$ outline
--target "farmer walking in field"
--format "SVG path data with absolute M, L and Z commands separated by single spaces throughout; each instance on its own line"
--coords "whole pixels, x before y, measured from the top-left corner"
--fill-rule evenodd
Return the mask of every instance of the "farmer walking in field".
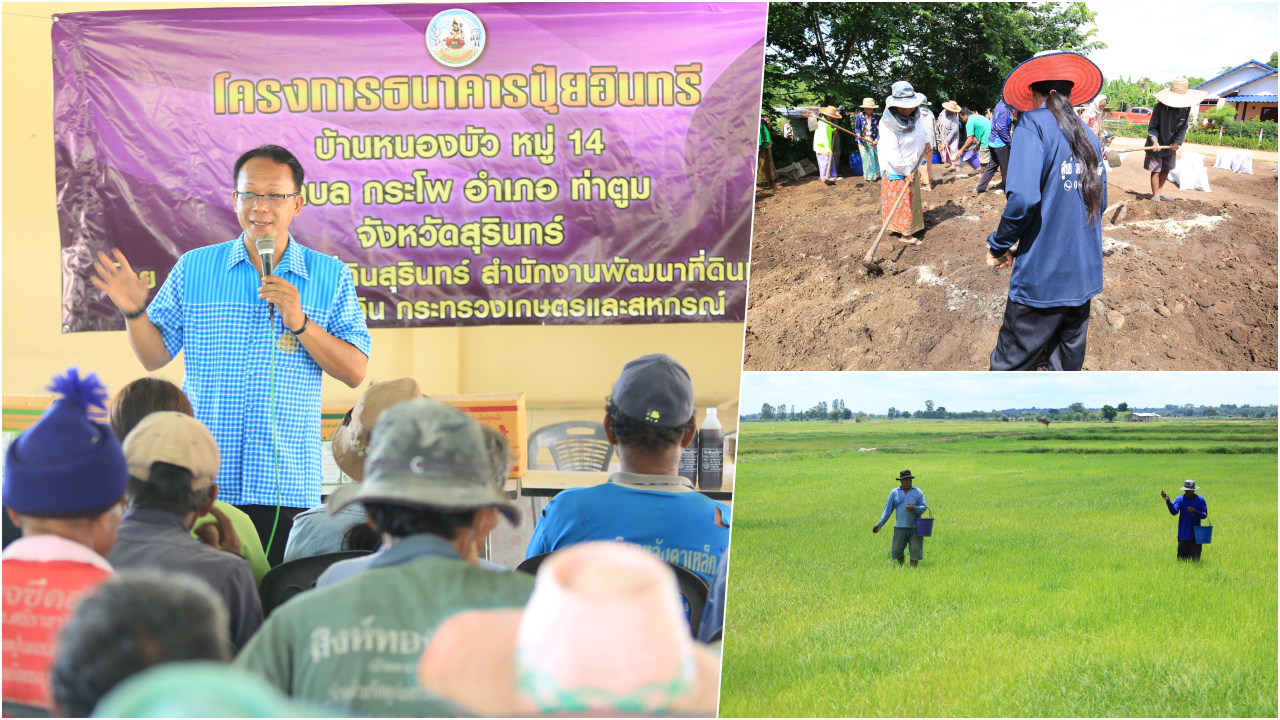
M 914 477 L 909 470 L 902 470 L 899 479 L 901 486 L 890 492 L 881 518 L 872 528 L 873 533 L 878 533 L 892 511 L 896 516 L 891 551 L 891 556 L 901 565 L 904 561 L 904 550 L 910 545 L 910 563 L 914 568 L 922 558 L 922 550 L 923 538 L 916 533 L 916 519 L 927 509 L 922 491 L 912 485 Z
M 1200 526 L 1202 519 L 1207 517 L 1207 501 L 1196 493 L 1200 490 L 1193 479 L 1184 480 L 1183 494 L 1171 501 L 1166 493 L 1161 492 L 1170 514 L 1179 516 L 1177 558 L 1200 561 L 1202 545 L 1196 542 L 1193 528 Z
M 1099 140 L 1077 117 L 1071 103 L 1072 96 L 1093 98 L 1101 87 L 1102 75 L 1098 67 L 1078 53 L 1054 50 L 1039 53 L 1014 69 L 1003 84 L 1003 102 L 1022 113 L 1010 146 L 1008 173 L 1005 181 L 1007 201 L 997 230 L 988 237 L 987 264 L 998 270 L 1013 267 L 1002 325 L 990 361 L 990 370 L 1080 370 L 1084 364 L 1091 299 L 1103 290 L 1101 216 L 1107 197 L 1105 165 Z

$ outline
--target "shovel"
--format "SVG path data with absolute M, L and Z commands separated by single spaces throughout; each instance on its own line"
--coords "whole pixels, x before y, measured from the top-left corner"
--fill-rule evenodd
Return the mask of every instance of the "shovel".
M 915 169 L 898 195 L 889 213 L 872 245 L 864 257 L 862 263 L 869 274 L 882 272 L 881 268 L 873 261 L 874 255 L 886 231 L 889 224 L 905 196 L 914 183 L 914 175 L 919 172 L 919 163 L 923 159 L 923 155 L 916 160 Z M 913 244 L 920 244 L 918 240 L 904 241 Z
M 1116 168 L 1122 166 L 1122 155 L 1132 152 L 1160 151 L 1172 149 L 1172 146 L 1162 146 L 1153 146 L 1123 150 L 1107 149 L 1107 162 L 1110 167 Z

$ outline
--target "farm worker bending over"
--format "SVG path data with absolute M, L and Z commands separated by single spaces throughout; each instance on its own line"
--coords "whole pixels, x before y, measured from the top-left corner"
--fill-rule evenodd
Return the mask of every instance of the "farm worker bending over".
M 1179 516 L 1178 543 L 1177 558 L 1183 559 L 1200 560 L 1202 546 L 1196 542 L 1193 528 L 1201 525 L 1201 519 L 1207 517 L 1207 501 L 1196 494 L 1199 489 L 1193 480 L 1184 480 L 1183 495 L 1170 502 L 1169 497 L 1162 490 L 1161 495 L 1165 500 L 1170 514 Z
M 891 491 L 879 522 L 873 526 L 873 533 L 878 533 L 893 511 L 896 517 L 891 555 L 901 565 L 904 561 L 904 551 L 909 543 L 911 565 L 915 567 L 922 558 L 922 548 L 923 538 L 916 533 L 916 519 L 927 509 L 922 491 L 912 486 L 913 476 L 909 470 L 902 470 L 899 479 L 901 486 Z
M 1084 364 L 1091 299 L 1103 290 L 1101 216 L 1107 197 L 1105 168 L 1100 142 L 1074 114 L 1071 97 L 1092 98 L 1101 87 L 1102 72 L 1087 59 L 1073 52 L 1046 51 L 1015 67 L 1003 86 L 1003 99 L 1010 107 L 1023 111 L 1011 149 L 1006 183 L 1007 201 L 997 230 L 988 237 L 987 263 L 996 269 L 1013 268 L 1002 325 L 990 361 L 990 370 L 1080 370 Z

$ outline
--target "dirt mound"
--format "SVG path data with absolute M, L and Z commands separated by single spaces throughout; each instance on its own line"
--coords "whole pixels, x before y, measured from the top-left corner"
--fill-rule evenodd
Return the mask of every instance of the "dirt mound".
M 808 177 L 758 195 L 754 224 L 744 370 L 986 370 L 996 341 L 1007 295 L 1009 271 L 995 271 L 985 265 L 985 238 L 996 229 L 1005 201 L 1000 193 L 973 194 L 977 178 L 940 177 L 933 192 L 922 191 L 927 229 L 916 235 L 924 244 L 908 247 L 887 234 L 877 253 L 887 273 L 867 278 L 860 262 L 880 226 L 880 187 L 861 178 L 843 178 L 833 187 Z M 1274 370 L 1277 366 L 1277 180 L 1270 164 L 1255 163 L 1255 176 L 1213 171 L 1211 194 L 1166 188 L 1176 202 L 1151 203 L 1139 152 L 1109 177 L 1109 202 L 1131 201 L 1125 218 L 1117 227 L 1104 220 L 1104 291 L 1093 300 L 1085 370 Z

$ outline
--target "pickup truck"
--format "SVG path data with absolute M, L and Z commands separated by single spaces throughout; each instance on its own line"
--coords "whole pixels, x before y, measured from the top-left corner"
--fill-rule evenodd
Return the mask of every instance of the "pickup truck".
M 1125 112 L 1114 112 L 1106 119 L 1111 120 L 1115 120 L 1124 119 L 1131 123 L 1142 124 L 1149 123 L 1152 110 L 1146 107 L 1134 107 Z

